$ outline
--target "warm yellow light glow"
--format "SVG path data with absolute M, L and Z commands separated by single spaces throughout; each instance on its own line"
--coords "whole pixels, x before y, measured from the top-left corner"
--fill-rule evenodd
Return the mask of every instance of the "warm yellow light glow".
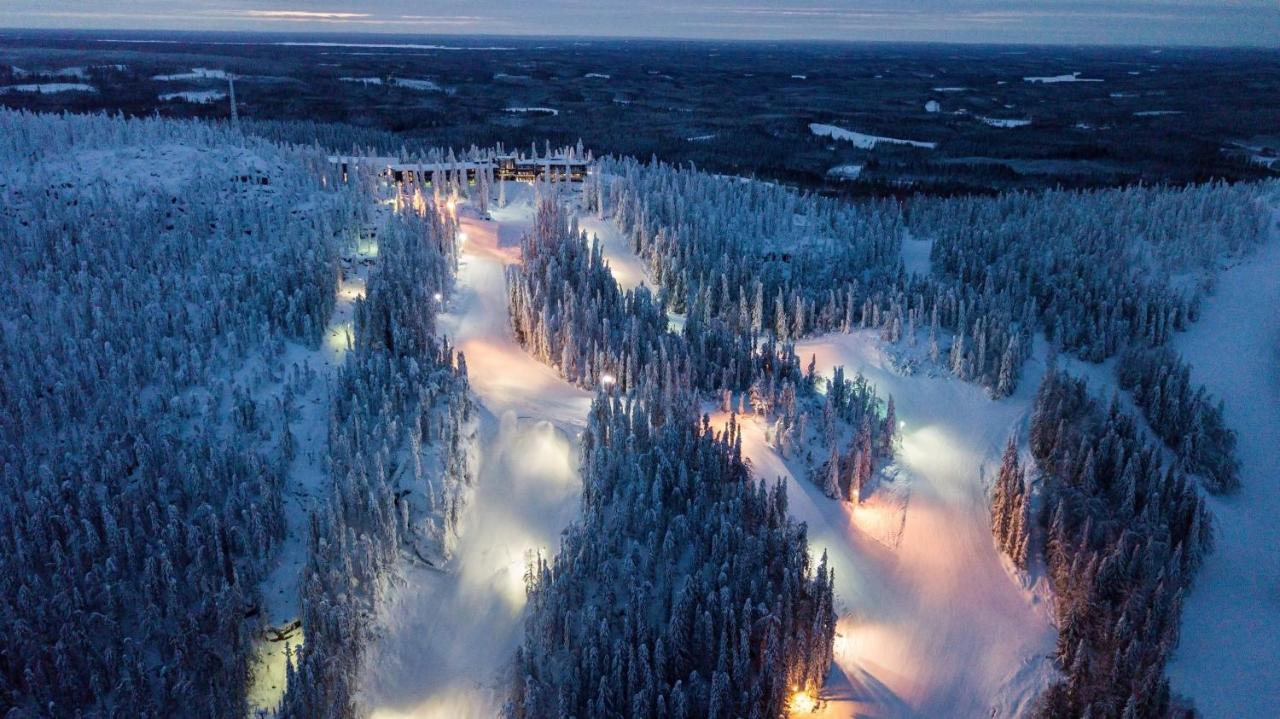
M 466 232 L 458 232 L 458 238 L 459 244 L 464 244 L 468 240 L 468 236 Z
M 814 712 L 817 707 L 817 701 L 812 695 L 805 691 L 796 691 L 792 696 L 789 703 L 788 708 L 789 713 L 794 715 Z

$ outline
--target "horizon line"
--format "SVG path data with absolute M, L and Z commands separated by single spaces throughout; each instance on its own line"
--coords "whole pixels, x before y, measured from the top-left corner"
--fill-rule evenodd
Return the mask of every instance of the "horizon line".
M 494 32 L 478 31 L 463 33 L 435 32 L 403 32 L 368 30 L 338 30 L 318 29 L 296 30 L 232 29 L 225 28 L 202 30 L 172 27 L 130 28 L 19 26 L 0 26 L 0 33 L 83 34 L 175 34 L 179 35 L 326 36 L 381 38 L 473 38 L 560 41 L 633 41 L 753 44 L 820 45 L 894 45 L 994 47 L 1095 48 L 1122 49 L 1239 50 L 1280 51 L 1280 36 L 1275 45 L 1241 43 L 1237 44 L 1129 42 L 1044 40 L 995 40 L 847 39 L 782 37 L 772 38 L 721 37 L 713 36 L 642 34 L 636 35 L 614 34 L 559 34 Z M 124 43 L 129 39 L 110 38 Z M 244 42 L 224 44 L 260 44 Z

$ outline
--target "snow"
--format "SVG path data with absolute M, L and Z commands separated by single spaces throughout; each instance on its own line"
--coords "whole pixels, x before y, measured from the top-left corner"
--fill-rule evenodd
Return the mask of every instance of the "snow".
M 339 80 L 346 82 L 360 83 L 366 85 L 382 85 L 384 80 L 380 77 L 340 77 Z
M 1080 77 L 1081 72 L 1073 72 L 1069 74 L 1050 76 L 1034 76 L 1024 77 L 1023 80 L 1030 83 L 1052 84 L 1057 83 L 1092 82 L 1103 82 L 1103 79 L 1097 78 L 1084 78 Z
M 830 168 L 827 172 L 827 176 L 841 180 L 853 180 L 858 178 L 863 170 L 864 166 L 859 164 L 845 164 Z
M 935 87 L 931 89 L 936 92 L 962 92 L 968 89 L 968 88 L 960 86 L 948 86 L 944 87 Z
M 975 116 L 979 120 L 988 125 L 1001 128 L 1015 128 L 1030 125 L 1032 121 L 1029 119 L 1019 119 L 993 118 L 981 116 Z
M 628 248 L 627 241 L 616 223 L 608 219 L 601 219 L 592 214 L 587 214 L 579 216 L 579 227 L 587 232 L 592 246 L 598 243 L 619 286 L 625 291 L 645 284 L 651 289 L 656 289 L 649 277 L 644 261 Z
M 706 134 L 687 137 L 685 141 L 692 142 L 699 142 L 708 141 L 715 138 L 717 134 L 711 133 L 713 134 Z
M 597 72 L 592 72 L 584 75 L 584 78 L 605 79 L 611 79 L 611 75 Z
M 807 80 L 807 75 L 803 74 L 795 74 L 791 75 L 791 79 L 803 80 Z
M 186 73 L 158 75 L 152 77 L 153 80 L 162 81 L 172 81 L 206 79 L 227 79 L 227 74 L 225 70 L 197 67 Z
M 96 92 L 96 88 L 91 85 L 83 83 L 36 83 L 34 84 L 19 84 L 0 87 L 0 94 L 11 92 L 44 93 L 70 92 L 74 91 L 83 92 Z
M 195 178 L 209 174 L 225 176 L 228 180 L 239 175 L 267 175 L 280 166 L 245 148 L 222 147 L 215 150 L 171 143 L 141 146 L 120 146 L 102 150 L 85 150 L 63 160 L 49 162 L 50 175 L 72 177 L 85 184 L 126 185 L 161 189 L 175 196 L 182 194 Z M 271 186 L 247 185 L 256 192 L 273 192 Z
M 365 295 L 370 266 L 365 260 L 376 258 L 378 249 L 376 241 L 360 241 L 345 266 L 336 293 L 336 300 L 320 346 L 316 350 L 293 342 L 286 343 L 285 366 L 297 366 L 313 373 L 316 378 L 306 392 L 294 399 L 298 414 L 289 424 L 296 442 L 297 453 L 287 469 L 284 491 L 285 535 L 277 552 L 276 566 L 262 582 L 263 618 L 269 627 L 282 630 L 300 618 L 300 586 L 307 557 L 306 535 L 309 519 L 325 493 L 328 479 L 326 467 L 330 406 L 329 390 L 334 373 L 341 366 L 353 339 L 355 302 Z M 249 713 L 274 710 L 287 684 L 285 675 L 286 651 L 299 649 L 306 641 L 302 627 L 285 642 L 258 641 L 254 676 L 248 691 Z M 275 385 L 254 397 L 259 402 L 279 401 L 282 385 Z
M 1050 656 L 1056 638 L 1042 584 L 1023 586 L 1028 580 L 1011 575 L 992 542 L 986 495 L 1008 435 L 1026 426 L 1037 381 L 1025 376 L 1018 392 L 1008 400 L 991 401 L 980 388 L 948 377 L 903 376 L 894 370 L 874 330 L 806 339 L 795 348 L 805 364 L 812 354 L 825 377 L 836 364 L 865 374 L 882 396 L 892 395 L 904 429 L 896 463 L 883 471 L 890 477 L 861 507 L 831 500 L 807 479 L 795 477 L 793 466 L 766 443 L 759 419 L 743 417 L 743 450 L 758 477 L 786 479 L 792 516 L 808 525 L 810 549 L 816 558 L 825 550 L 835 573 L 838 621 L 834 666 L 824 693 L 830 703 L 819 716 L 1006 717 L 1026 715 L 1029 704 L 1055 675 Z M 1043 371 L 1043 365 L 1030 362 L 1025 375 Z
M 1132 113 L 1136 117 L 1143 117 L 1166 116 L 1183 114 L 1183 111 L 1175 110 L 1150 110 L 1148 111 L 1140 111 Z
M 1203 383 L 1213 395 L 1225 401 L 1225 422 L 1237 432 L 1242 486 L 1235 495 L 1208 498 L 1216 520 L 1217 548 L 1206 560 L 1184 605 L 1181 639 L 1168 671 L 1174 691 L 1189 695 L 1207 719 L 1273 716 L 1280 690 L 1280 566 L 1273 550 L 1280 542 L 1280 484 L 1276 480 L 1276 468 L 1280 466 L 1280 311 L 1280 242 L 1273 238 L 1257 255 L 1221 274 L 1216 292 L 1204 302 L 1201 318 L 1185 333 L 1174 338 L 1174 345 L 1192 366 L 1192 381 Z
M 208 104 L 227 98 L 227 93 L 219 90 L 204 90 L 202 91 L 186 91 L 162 94 L 158 96 L 160 101 L 181 101 L 199 104 Z
M 932 149 L 936 147 L 936 142 L 925 142 L 892 138 L 865 134 L 849 130 L 828 124 L 810 123 L 809 128 L 814 135 L 852 142 L 857 147 L 861 149 L 871 149 L 880 143 L 906 145 L 919 148 Z
M 937 113 L 941 111 L 941 106 L 939 102 L 935 100 L 929 100 L 924 107 L 926 112 L 933 113 Z
M 901 253 L 905 271 L 910 274 L 927 275 L 931 273 L 931 262 L 930 257 L 933 239 L 919 239 L 908 235 L 902 240 Z
M 546 107 L 513 107 L 505 107 L 504 112 L 516 113 L 548 114 L 554 116 L 559 115 L 559 110 Z
M 525 556 L 532 549 L 551 555 L 558 549 L 559 532 L 577 515 L 581 488 L 577 467 L 577 435 L 585 421 L 592 395 L 561 380 L 553 369 L 537 362 L 517 345 L 508 327 L 504 265 L 519 261 L 518 237 L 531 225 L 533 211 L 526 185 L 507 183 L 509 207 L 491 209 L 492 222 L 467 215 L 469 208 L 462 207 L 461 229 L 466 235 L 456 289 L 440 325 L 466 357 L 471 384 L 482 414 L 480 464 L 476 487 L 460 522 L 458 544 L 444 572 L 420 568 L 408 569 L 401 585 L 392 588 L 379 616 L 380 635 L 369 645 L 361 685 L 361 703 L 372 719 L 487 719 L 497 716 L 507 688 L 499 676 L 523 634 Z
M 401 78 L 391 78 L 392 85 L 409 89 L 425 91 L 442 91 L 441 86 L 435 82 L 427 79 Z

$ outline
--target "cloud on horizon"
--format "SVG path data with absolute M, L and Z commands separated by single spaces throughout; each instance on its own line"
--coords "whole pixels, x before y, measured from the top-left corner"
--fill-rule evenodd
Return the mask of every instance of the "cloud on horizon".
M 5 0 L 6 14 L 0 24 L 23 27 L 68 28 L 243 30 L 261 29 L 265 20 L 273 29 L 290 31 L 445 32 L 477 34 L 804 40 L 878 40 L 1011 43 L 1242 45 L 1280 46 L 1280 3 L 1275 0 L 844 0 L 780 0 L 734 4 L 719 0 L 546 0 L 534 3 L 508 0 L 432 3 L 432 14 L 422 14 L 422 4 L 414 0 L 297 0 L 272 3 L 259 0 L 196 0 L 180 10 L 172 0 L 63 0 L 54 11 L 46 0 Z

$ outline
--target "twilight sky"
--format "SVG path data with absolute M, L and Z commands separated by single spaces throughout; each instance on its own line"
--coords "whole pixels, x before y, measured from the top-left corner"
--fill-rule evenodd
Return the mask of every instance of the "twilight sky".
M 1280 0 L 465 0 L 97 0 L 0 0 L 0 27 L 368 32 L 414 34 L 475 34 L 682 37 L 750 39 L 883 40 L 974 42 L 1242 45 L 1280 46 Z

